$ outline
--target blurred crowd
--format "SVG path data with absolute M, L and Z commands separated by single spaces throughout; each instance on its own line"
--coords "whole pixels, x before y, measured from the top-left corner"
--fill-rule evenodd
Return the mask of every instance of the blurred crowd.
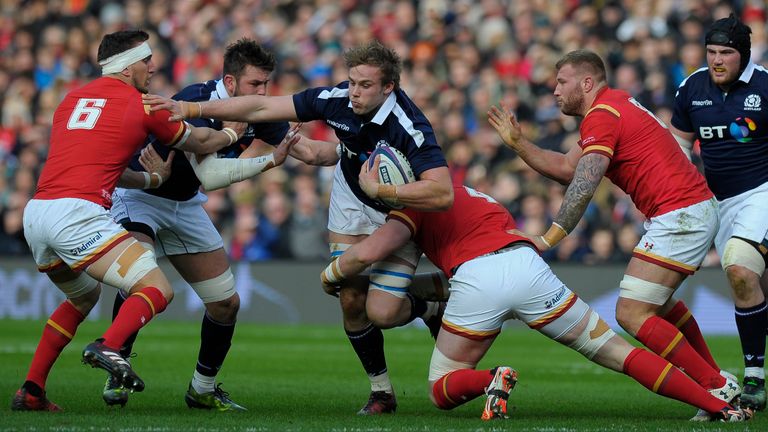
M 564 52 L 584 47 L 598 52 L 607 62 L 610 84 L 630 93 L 665 122 L 669 120 L 676 87 L 689 74 L 705 64 L 704 33 L 710 23 L 735 11 L 752 29 L 752 57 L 758 64 L 766 61 L 766 2 L 762 0 L 723 2 L 708 0 L 296 0 L 0 0 L 0 216 L 0 255 L 21 255 L 29 253 L 22 236 L 21 211 L 34 192 L 36 180 L 45 160 L 52 114 L 65 93 L 101 75 L 95 57 L 102 34 L 135 27 L 152 33 L 153 58 L 159 69 L 151 84 L 151 92 L 169 96 L 188 84 L 220 77 L 224 47 L 241 37 L 251 37 L 275 52 L 279 63 L 270 85 L 271 95 L 290 94 L 312 86 L 331 86 L 347 78 L 341 54 L 347 48 L 375 38 L 396 49 L 405 61 L 401 84 L 430 120 L 446 155 L 455 183 L 467 185 L 490 195 L 507 207 L 526 233 L 543 232 L 562 202 L 564 187 L 535 173 L 503 145 L 485 118 L 488 107 L 502 101 L 516 113 L 528 137 L 542 147 L 565 152 L 578 141 L 578 119 L 562 116 L 553 98 L 554 64 Z M 226 247 L 233 259 L 255 261 L 274 259 L 327 260 L 325 229 L 332 168 L 315 168 L 289 159 L 285 166 L 211 194 L 205 207 L 227 242 Z M 644 218 L 622 192 L 605 180 L 577 229 L 545 257 L 550 261 L 594 264 L 625 262 L 642 234 Z M 337 141 L 329 129 L 317 122 L 303 126 L 302 133 L 313 138 Z M 718 264 L 713 252 L 705 264 Z

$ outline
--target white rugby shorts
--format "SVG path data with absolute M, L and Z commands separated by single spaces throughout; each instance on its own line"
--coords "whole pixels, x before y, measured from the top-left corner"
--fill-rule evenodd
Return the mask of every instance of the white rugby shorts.
M 717 231 L 719 223 L 718 205 L 716 199 L 712 198 L 701 202 L 651 218 L 644 223 L 646 231 L 633 251 L 633 256 L 648 262 L 685 274 L 691 275 L 699 268 L 709 249 Z
M 385 223 L 387 214 L 376 210 L 362 203 L 353 193 L 345 179 L 338 163 L 335 168 L 329 208 L 328 229 L 334 233 L 349 235 L 369 235 Z
M 715 240 L 715 244 L 718 254 L 722 256 L 725 245 L 729 238 L 734 236 L 760 243 L 768 237 L 768 182 L 758 187 L 733 197 L 720 201 L 720 227 Z
M 141 223 L 149 226 L 156 236 L 155 247 L 156 256 L 169 255 L 178 255 L 209 252 L 223 247 L 223 240 L 201 205 L 207 201 L 207 196 L 200 192 L 187 201 L 176 201 L 156 196 L 137 189 L 127 189 L 117 188 L 113 195 L 113 205 L 111 212 L 113 219 L 117 222 L 127 219 L 135 223 Z
M 66 265 L 75 271 L 81 271 L 124 240 L 132 238 L 128 232 L 113 221 L 108 211 L 99 205 L 87 200 L 76 198 L 62 198 L 49 200 L 31 199 L 24 210 L 23 217 L 24 234 L 38 268 L 42 272 L 50 271 L 61 265 Z
M 482 256 L 463 263 L 450 280 L 450 296 L 444 313 L 442 329 L 469 339 L 480 340 L 495 337 L 501 330 L 503 323 L 509 319 L 519 319 L 527 325 L 553 338 L 563 335 L 579 322 L 587 311 L 589 307 L 559 279 L 533 248 L 521 245 L 499 254 Z

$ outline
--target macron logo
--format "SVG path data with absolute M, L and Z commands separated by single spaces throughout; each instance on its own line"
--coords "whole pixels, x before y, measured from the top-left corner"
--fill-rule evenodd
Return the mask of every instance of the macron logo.
M 704 100 L 700 101 L 696 100 L 692 100 L 691 103 L 692 106 L 712 106 L 713 104 L 714 103 L 710 100 Z
M 350 127 L 347 125 L 340 123 L 327 119 L 326 122 L 330 125 L 336 128 L 340 129 L 344 131 L 350 131 Z

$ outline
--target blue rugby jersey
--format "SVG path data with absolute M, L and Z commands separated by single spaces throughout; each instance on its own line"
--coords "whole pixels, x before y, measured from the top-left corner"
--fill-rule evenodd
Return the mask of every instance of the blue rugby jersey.
M 684 132 L 693 132 L 700 143 L 705 176 L 709 187 L 719 200 L 732 197 L 768 182 L 768 71 L 761 66 L 749 63 L 737 81 L 726 94 L 712 82 L 707 68 L 701 68 L 685 79 L 680 85 L 675 97 L 675 106 L 671 122 L 674 127 Z
M 406 156 L 417 178 L 426 170 L 448 165 L 436 140 L 432 126 L 424 115 L 401 89 L 392 92 L 369 122 L 364 122 L 360 116 L 354 114 L 348 95 L 348 82 L 343 82 L 334 87 L 321 87 L 308 89 L 292 96 L 297 116 L 301 121 L 322 120 L 333 129 L 342 146 L 340 163 L 343 174 L 352 191 L 364 204 L 383 212 L 391 210 L 378 202 L 369 198 L 360 188 L 358 178 L 361 167 L 378 144 L 387 144 L 398 149 Z
M 151 142 L 157 152 L 165 159 L 171 151 L 177 152 L 172 163 L 172 169 L 171 176 L 159 188 L 143 190 L 144 192 L 157 196 L 178 201 L 186 201 L 195 196 L 199 189 L 200 183 L 183 151 L 176 150 L 166 146 Z M 249 124 L 245 133 L 237 142 L 218 151 L 219 157 L 238 158 L 256 137 L 274 146 L 279 144 L 288 132 L 290 125 L 286 122 L 275 122 L 271 123 L 257 123 Z M 229 98 L 222 80 L 211 80 L 206 82 L 194 84 L 186 87 L 176 94 L 173 99 L 193 102 L 223 99 Z M 208 127 L 218 130 L 222 130 L 222 121 L 207 119 L 191 119 L 187 122 L 197 127 Z M 130 168 L 139 171 L 145 171 L 138 161 L 138 154 L 132 158 Z

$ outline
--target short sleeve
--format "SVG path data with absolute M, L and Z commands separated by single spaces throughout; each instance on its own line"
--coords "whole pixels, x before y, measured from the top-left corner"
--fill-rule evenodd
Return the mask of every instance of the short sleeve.
M 579 143 L 584 155 L 591 153 L 598 153 L 612 159 L 618 142 L 618 138 L 620 131 L 620 114 L 615 108 L 602 104 L 594 107 L 587 115 L 581 125 L 581 139 Z
M 186 137 L 188 129 L 186 121 L 168 121 L 171 115 L 170 111 L 164 110 L 156 111 L 152 112 L 145 108 L 144 123 L 147 127 L 147 131 L 153 135 L 159 143 L 170 146 L 174 146 Z
M 410 230 L 411 234 L 411 239 L 415 237 L 422 218 L 422 212 L 418 212 L 407 208 L 400 210 L 393 210 L 388 213 L 386 220 L 396 220 L 404 224 Z
M 690 119 L 688 111 L 686 108 L 688 106 L 687 87 L 682 85 L 681 85 L 676 92 L 674 100 L 673 113 L 671 119 L 671 125 L 682 132 L 693 132 L 694 129 Z

